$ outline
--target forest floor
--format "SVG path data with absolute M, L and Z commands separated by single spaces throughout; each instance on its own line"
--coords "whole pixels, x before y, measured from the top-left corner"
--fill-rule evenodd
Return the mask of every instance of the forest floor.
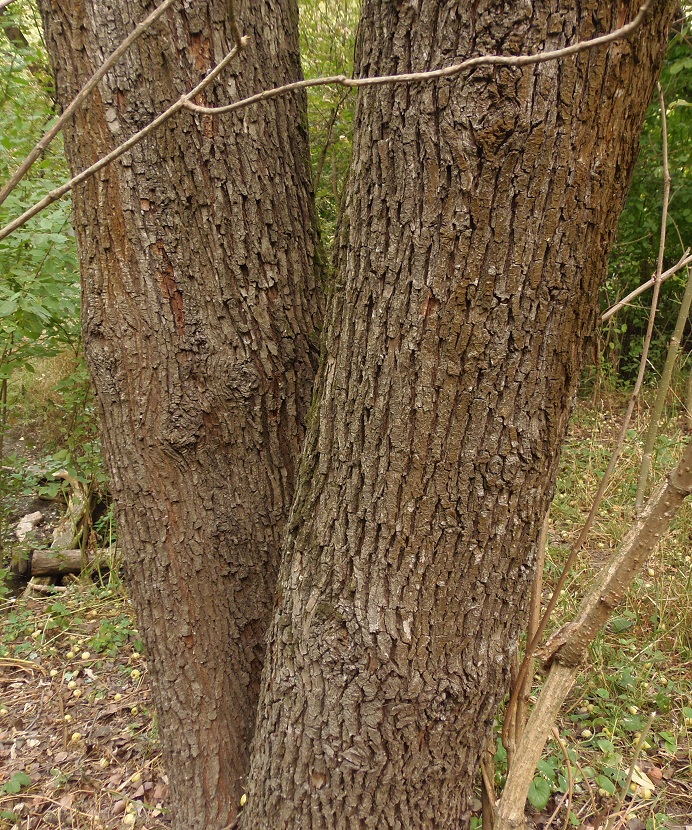
M 87 828 L 99 830 L 134 827 L 151 830 L 170 826 L 167 776 L 162 766 L 143 644 L 134 622 L 130 601 L 117 573 L 63 578 L 63 584 L 38 596 L 7 595 L 0 600 L 0 829 L 35 830 L 41 828 Z M 692 830 L 692 505 L 687 504 L 591 651 L 589 668 L 578 679 L 558 723 L 560 740 L 550 741 L 535 777 L 527 811 L 536 830 L 568 827 L 595 830 L 613 819 L 611 830 Z M 548 597 L 609 458 L 622 401 L 607 407 L 582 403 L 573 421 L 551 514 L 544 600 Z M 622 461 L 562 599 L 553 627 L 570 618 L 592 574 L 611 554 L 632 522 L 632 494 L 641 446 L 642 422 L 633 426 Z M 685 439 L 677 417 L 669 421 L 657 446 L 657 477 L 673 464 Z M 24 511 L 36 508 L 38 494 L 16 488 L 4 527 L 5 556 L 16 542 L 10 531 Z M 14 440 L 14 469 L 35 464 L 36 459 Z M 37 531 L 45 543 L 60 512 L 48 504 L 48 519 Z M 496 755 L 496 785 L 503 785 L 507 759 L 501 746 Z M 618 797 L 631 770 L 634 781 L 620 805 Z M 634 746 L 645 731 L 643 752 L 636 758 Z M 658 714 L 648 727 L 650 711 Z
M 132 623 L 130 604 L 121 591 L 90 585 L 74 580 L 65 591 L 49 596 L 5 602 L 0 667 L 0 827 L 41 828 L 160 828 L 169 826 L 167 815 L 168 780 L 161 765 L 155 721 L 151 710 L 146 661 L 142 654 L 139 636 Z

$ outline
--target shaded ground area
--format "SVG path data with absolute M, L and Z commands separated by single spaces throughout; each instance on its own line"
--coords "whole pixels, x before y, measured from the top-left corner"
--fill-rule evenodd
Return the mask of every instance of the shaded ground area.
M 131 827 L 153 830 L 170 826 L 167 778 L 161 764 L 155 720 L 151 708 L 146 660 L 127 596 L 116 570 L 109 573 L 62 577 L 63 584 L 31 598 L 0 597 L 0 829 L 75 828 L 106 830 Z M 550 740 L 535 776 L 527 811 L 536 830 L 604 828 L 611 817 L 611 830 L 692 830 L 692 576 L 692 504 L 686 505 L 630 592 L 590 650 L 589 665 L 579 677 L 558 723 L 560 740 Z M 611 452 L 612 436 L 620 426 L 613 413 L 583 406 L 577 411 L 562 459 L 560 478 L 551 511 L 544 606 L 582 522 Z M 558 606 L 553 628 L 570 618 L 591 577 L 614 550 L 632 523 L 631 503 L 641 444 L 639 428 L 631 435 L 592 532 Z M 15 438 L 14 461 L 5 458 L 1 535 L 5 565 L 19 544 L 13 530 L 21 516 L 38 508 L 46 516 L 24 547 L 48 546 L 66 503 L 38 499 L 37 485 L 43 478 L 41 458 Z M 676 462 L 684 436 L 674 429 L 659 441 L 656 473 L 660 476 Z M 506 756 L 500 747 L 495 758 L 495 783 L 500 789 L 506 777 Z M 634 748 L 651 712 L 656 710 L 643 753 L 635 760 Z M 617 799 L 634 765 L 632 787 L 619 808 Z
M 66 827 L 102 829 L 120 827 L 162 828 L 169 826 L 167 816 L 168 780 L 160 765 L 155 725 L 149 705 L 146 662 L 141 655 L 138 635 L 130 623 L 127 606 L 119 592 L 97 588 L 85 589 L 76 582 L 68 591 L 43 599 L 17 600 L 4 605 L 0 675 L 0 827 L 43 828 Z

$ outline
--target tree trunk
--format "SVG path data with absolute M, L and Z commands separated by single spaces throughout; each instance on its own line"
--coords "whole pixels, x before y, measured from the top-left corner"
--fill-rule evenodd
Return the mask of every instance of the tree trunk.
M 480 67 L 455 80 L 363 91 L 357 107 L 353 163 L 341 231 L 335 293 L 327 317 L 325 353 L 289 525 L 255 735 L 243 830 L 386 828 L 440 830 L 468 827 L 474 777 L 498 705 L 506 691 L 509 667 L 529 594 L 537 540 L 554 488 L 559 453 L 618 219 L 637 152 L 637 139 L 664 51 L 675 0 L 659 0 L 632 39 L 526 69 Z M 431 0 L 400 3 L 366 0 L 358 39 L 357 76 L 429 69 L 483 53 L 526 54 L 553 49 L 608 32 L 635 16 L 639 1 L 483 3 Z
M 118 528 L 138 620 L 149 653 L 164 756 L 171 782 L 177 828 L 208 830 L 227 824 L 235 816 L 246 769 L 283 529 L 292 497 L 316 361 L 321 302 L 307 148 L 305 95 L 282 97 L 236 114 L 217 117 L 180 114 L 74 193 L 74 218 L 82 266 L 84 343 L 102 420 L 104 447 L 118 509 Z M 80 170 L 136 132 L 197 83 L 233 45 L 225 1 L 175 4 L 108 74 L 67 128 L 65 145 L 73 172 Z M 151 2 L 40 0 L 62 106 L 152 6 Z M 243 32 L 251 44 L 206 92 L 202 102 L 217 106 L 301 76 L 295 0 L 265 0 L 236 4 Z

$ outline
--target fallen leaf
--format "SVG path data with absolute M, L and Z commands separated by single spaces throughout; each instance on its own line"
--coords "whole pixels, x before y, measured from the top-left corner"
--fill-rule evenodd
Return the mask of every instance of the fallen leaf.
M 67 793 L 59 799 L 59 804 L 61 808 L 67 810 L 71 809 L 75 796 L 74 792 Z
M 153 796 L 154 801 L 162 801 L 167 799 L 169 790 L 168 786 L 163 780 L 159 780 L 156 785 Z
M 649 777 L 645 774 L 636 766 L 635 767 L 632 773 L 632 780 L 638 785 L 649 790 L 654 790 L 655 786 Z
M 111 815 L 115 817 L 124 813 L 126 808 L 126 801 L 120 800 L 115 802 L 111 810 Z

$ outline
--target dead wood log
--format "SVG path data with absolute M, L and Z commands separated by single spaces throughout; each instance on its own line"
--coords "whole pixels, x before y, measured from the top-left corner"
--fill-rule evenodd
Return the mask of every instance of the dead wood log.
M 58 549 L 38 550 L 33 551 L 30 561 L 30 572 L 32 577 L 55 575 L 61 575 L 69 573 L 81 573 L 85 566 L 90 567 L 97 567 L 112 562 L 113 548 L 98 549 L 94 554 L 86 553 L 86 563 L 81 550 L 77 549 L 62 550 Z

